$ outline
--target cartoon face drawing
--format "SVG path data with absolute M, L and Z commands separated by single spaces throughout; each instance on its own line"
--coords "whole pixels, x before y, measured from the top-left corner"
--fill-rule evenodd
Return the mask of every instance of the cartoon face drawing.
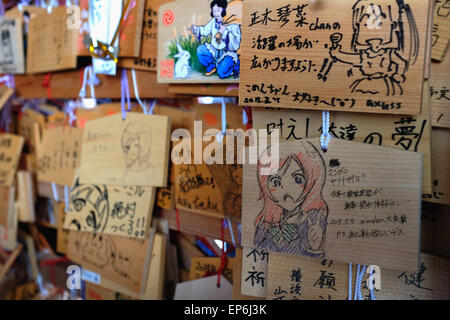
M 103 268 L 109 265 L 114 261 L 116 253 L 114 244 L 110 237 L 104 235 L 100 235 L 93 233 L 80 233 L 76 241 L 77 247 L 81 252 L 80 252 L 84 261 L 93 264 L 99 268 Z
M 217 23 L 221 23 L 223 19 L 223 18 L 226 14 L 227 1 L 214 1 L 211 3 L 212 9 L 211 16 L 215 19 Z
M 123 132 L 121 141 L 123 154 L 127 169 L 131 171 L 143 171 L 151 166 L 150 160 L 151 144 L 151 134 L 150 129 L 137 121 L 133 121 L 126 126 Z
M 306 179 L 303 170 L 296 157 L 289 157 L 280 171 L 270 176 L 267 180 L 268 196 L 280 207 L 285 210 L 291 211 L 301 204 L 301 199 L 306 183 Z
M 265 166 L 265 162 L 260 159 L 266 157 L 270 146 L 264 151 L 259 160 L 257 168 L 260 198 L 264 202 L 263 207 L 255 221 L 254 245 L 274 251 L 313 256 L 324 256 L 323 250 L 328 214 L 328 207 L 322 196 L 322 192 L 326 179 L 326 170 L 325 163 L 320 153 L 314 145 L 306 141 L 300 141 L 298 150 L 286 150 L 280 153 L 280 157 L 277 166 L 270 164 L 270 175 L 263 175 L 262 170 Z
M 105 186 L 79 185 L 78 180 L 71 192 L 70 201 L 72 210 L 78 213 L 77 218 L 72 220 L 70 223 L 75 225 L 78 230 L 101 232 L 105 229 L 109 215 L 109 207 L 108 192 Z
M 332 60 L 325 58 L 321 70 L 327 71 L 318 74 L 318 78 L 327 81 L 327 75 L 335 62 L 346 63 L 359 70 L 362 75 L 350 85 L 351 92 L 357 92 L 365 94 L 382 94 L 388 96 L 403 95 L 403 84 L 406 80 L 406 74 L 410 66 L 415 64 L 419 53 L 419 38 L 414 16 L 409 5 L 402 0 L 391 0 L 380 3 L 370 0 L 357 0 L 353 7 L 353 33 L 350 46 L 353 52 L 344 52 L 340 43 L 344 36 L 340 33 L 333 33 L 330 38 L 331 44 L 328 49 Z

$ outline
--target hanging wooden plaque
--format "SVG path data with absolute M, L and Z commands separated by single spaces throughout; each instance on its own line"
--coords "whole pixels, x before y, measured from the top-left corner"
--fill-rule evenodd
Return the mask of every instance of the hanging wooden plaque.
M 305 1 L 301 3 L 289 0 L 276 1 L 257 0 L 244 2 L 242 49 L 242 65 L 239 96 L 241 105 L 361 112 L 416 115 L 420 113 L 425 63 L 426 41 L 430 6 L 428 1 L 364 0 L 323 0 L 315 2 Z
M 381 267 L 396 269 L 416 270 L 418 263 L 420 229 L 422 154 L 336 139 L 331 139 L 326 152 L 322 150 L 319 138 L 293 142 L 285 142 L 279 144 L 279 157 L 268 158 L 269 152 L 276 152 L 274 148 L 265 149 L 259 156 L 258 164 L 244 164 L 243 177 L 242 239 L 243 246 L 264 248 L 273 251 L 365 264 L 377 264 Z
M 158 82 L 183 83 L 208 83 L 239 82 L 241 45 L 242 0 L 226 1 L 195 1 L 179 0 L 160 6 L 158 24 Z
M 86 122 L 84 132 L 80 170 L 80 184 L 99 184 L 133 186 L 166 186 L 168 170 L 170 137 L 170 120 L 167 116 L 153 115 L 146 115 L 129 112 L 124 121 L 121 114 L 116 114 L 106 117 Z

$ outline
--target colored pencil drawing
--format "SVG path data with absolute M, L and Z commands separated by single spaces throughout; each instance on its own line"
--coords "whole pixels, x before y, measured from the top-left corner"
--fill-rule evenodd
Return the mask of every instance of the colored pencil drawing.
M 319 151 L 310 143 L 306 141 L 300 141 L 298 150 L 285 151 L 281 153 L 278 166 L 270 166 L 270 175 L 260 174 L 264 165 L 262 159 L 267 156 L 268 148 L 261 154 L 257 167 L 257 174 L 260 192 L 260 199 L 264 202 L 263 207 L 255 221 L 254 245 L 273 251 L 312 256 L 325 256 L 323 249 L 327 224 L 328 207 L 323 198 L 322 193 L 326 178 L 326 170 L 325 163 Z
M 410 66 L 415 64 L 419 53 L 419 36 L 413 13 L 409 5 L 402 0 L 394 0 L 379 2 L 366 0 L 358 0 L 352 8 L 353 12 L 353 33 L 351 41 L 351 52 L 344 52 L 340 43 L 343 39 L 343 35 L 338 32 L 331 34 L 330 39 L 329 52 L 331 59 L 325 58 L 318 78 L 326 82 L 328 74 L 335 62 L 348 64 L 357 69 L 357 78 L 350 86 L 351 92 L 357 92 L 365 94 L 382 94 L 388 96 L 403 95 L 403 84 L 406 80 L 407 72 Z M 354 74 L 352 68 L 348 72 L 349 77 Z

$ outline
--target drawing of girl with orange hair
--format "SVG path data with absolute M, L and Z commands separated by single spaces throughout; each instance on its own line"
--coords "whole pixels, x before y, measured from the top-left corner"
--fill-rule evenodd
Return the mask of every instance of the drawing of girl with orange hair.
M 293 151 L 280 152 L 279 162 L 269 170 L 270 175 L 262 175 L 263 163 L 261 159 L 266 156 L 269 148 L 264 151 L 259 160 L 257 168 L 260 191 L 260 199 L 264 200 L 264 205 L 255 222 L 255 228 L 254 245 L 273 251 L 312 256 L 324 256 L 323 248 L 327 223 L 328 209 L 326 202 L 322 199 L 322 192 L 326 177 L 326 170 L 324 161 L 320 153 L 311 143 L 304 141 L 299 141 L 299 150 Z

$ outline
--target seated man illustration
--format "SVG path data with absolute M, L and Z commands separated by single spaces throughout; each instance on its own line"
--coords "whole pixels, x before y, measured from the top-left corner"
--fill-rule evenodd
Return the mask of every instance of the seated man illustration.
M 200 45 L 197 49 L 197 56 L 200 63 L 206 67 L 206 71 L 205 76 L 210 76 L 217 72 L 218 76 L 223 79 L 233 75 L 236 79 L 239 75 L 240 62 L 237 51 L 240 47 L 241 37 L 240 25 L 236 24 L 228 24 L 223 20 L 226 15 L 226 10 L 228 5 L 227 0 L 213 0 L 211 3 L 211 15 L 213 18 L 204 26 L 191 25 L 191 32 L 200 40 L 203 35 L 205 37 L 211 35 L 211 43 L 207 43 Z

